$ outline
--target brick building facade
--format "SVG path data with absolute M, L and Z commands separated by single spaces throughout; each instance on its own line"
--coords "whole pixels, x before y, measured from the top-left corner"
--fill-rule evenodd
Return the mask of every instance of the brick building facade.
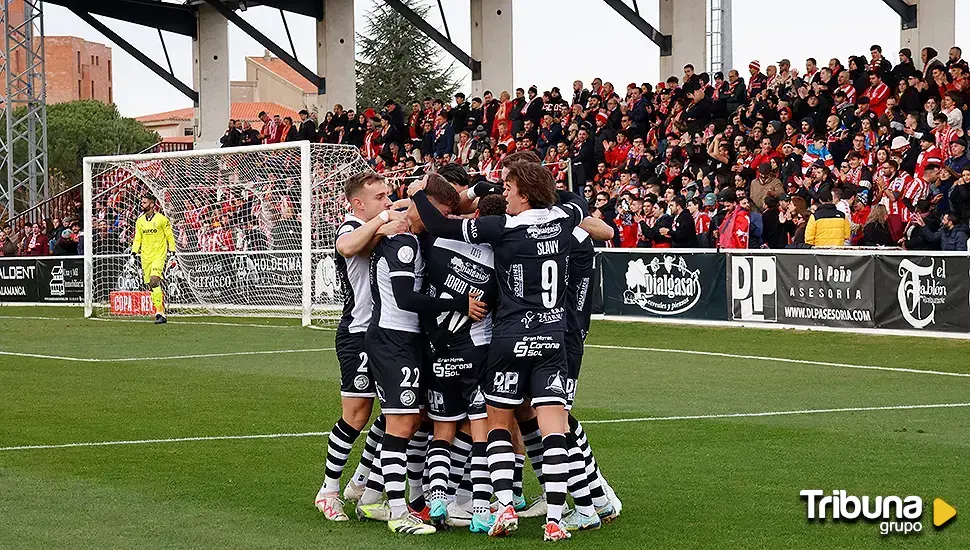
M 96 100 L 109 104 L 113 103 L 112 60 L 111 48 L 99 43 L 89 42 L 77 37 L 65 36 L 47 36 L 45 40 L 46 73 L 47 85 L 47 103 L 52 104 L 78 100 Z

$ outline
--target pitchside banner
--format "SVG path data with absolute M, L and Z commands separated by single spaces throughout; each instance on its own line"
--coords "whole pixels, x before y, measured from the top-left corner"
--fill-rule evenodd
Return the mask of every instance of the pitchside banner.
M 72 303 L 83 303 L 84 291 L 83 259 L 59 259 L 55 257 L 37 261 L 37 286 L 38 298 L 40 302 Z
M 164 276 L 167 285 L 168 299 L 170 303 L 196 304 L 210 303 L 253 306 L 299 306 L 302 301 L 302 257 L 300 252 L 182 254 L 177 261 L 171 261 L 166 265 Z M 94 299 L 102 302 L 108 299 L 107 291 L 129 292 L 145 290 L 140 263 L 126 256 L 95 258 L 95 262 L 104 262 L 95 271 L 102 280 L 95 282 L 95 288 L 106 289 Z M 336 266 L 332 253 L 319 252 L 311 256 L 311 283 L 315 301 L 331 301 L 339 297 L 339 284 L 336 274 Z
M 954 256 L 914 256 L 883 256 L 874 258 L 876 266 L 876 287 L 880 289 L 876 312 L 876 325 L 880 328 L 970 333 L 970 258 Z
M 37 262 L 33 259 L 16 259 L 10 260 L 4 259 L 0 264 L 0 302 L 38 302 L 37 283 Z
M 875 307 L 874 264 L 870 256 L 827 255 L 821 254 L 730 255 L 732 319 L 738 321 L 777 322 L 782 324 L 855 328 L 873 328 Z
M 712 253 L 681 253 L 674 252 L 602 253 L 604 313 L 611 315 L 665 317 L 713 320 L 726 320 L 725 255 Z

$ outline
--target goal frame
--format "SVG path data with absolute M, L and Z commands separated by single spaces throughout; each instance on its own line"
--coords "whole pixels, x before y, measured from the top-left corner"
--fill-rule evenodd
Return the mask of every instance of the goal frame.
M 305 140 L 296 142 L 186 151 L 109 156 L 84 157 L 83 162 L 83 178 L 82 197 L 84 214 L 83 229 L 86 241 L 84 249 L 84 317 L 91 318 L 94 313 L 94 261 L 93 230 L 94 220 L 93 165 L 101 163 L 124 162 L 134 162 L 178 158 L 190 158 L 261 151 L 288 150 L 299 151 L 301 171 L 300 179 L 301 193 L 300 201 L 301 219 L 301 277 L 302 283 L 301 324 L 305 327 L 311 325 L 312 309 L 312 215 L 311 177 L 312 173 L 311 156 L 311 143 Z

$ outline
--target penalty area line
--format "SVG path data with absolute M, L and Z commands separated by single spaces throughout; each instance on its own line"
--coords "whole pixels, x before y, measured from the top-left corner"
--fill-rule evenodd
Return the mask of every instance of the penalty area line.
M 957 408 L 970 407 L 970 403 L 944 403 L 936 404 L 860 407 L 835 408 L 720 414 L 630 418 L 598 420 L 586 420 L 581 423 L 590 425 L 648 422 L 722 419 L 737 418 L 804 415 L 834 413 Z M 328 436 L 330 432 L 304 432 L 294 433 L 187 437 L 179 438 L 130 440 L 40 445 L 29 445 L 0 447 L 0 452 L 34 450 L 136 445 L 235 440 L 279 439 L 288 438 L 321 437 Z
M 970 373 L 954 372 L 866 365 L 861 365 L 842 363 L 762 356 L 703 351 L 666 348 L 635 347 L 623 346 L 585 344 L 585 348 L 612 350 L 637 351 L 680 354 L 738 359 L 806 365 L 853 369 L 882 371 L 970 378 Z
M 66 361 L 96 363 L 106 363 L 129 362 L 197 359 L 227 357 L 305 353 L 313 353 L 335 351 L 335 348 L 293 349 L 280 350 L 246 351 L 218 353 L 196 354 L 179 355 L 148 357 L 108 358 L 84 358 L 15 352 L 0 351 L 0 356 L 8 356 Z

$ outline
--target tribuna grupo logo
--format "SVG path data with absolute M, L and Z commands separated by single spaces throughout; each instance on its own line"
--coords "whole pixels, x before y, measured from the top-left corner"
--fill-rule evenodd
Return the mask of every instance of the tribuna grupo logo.
M 800 495 L 806 502 L 807 518 L 812 521 L 825 522 L 829 520 L 847 523 L 861 521 L 879 524 L 879 530 L 882 535 L 898 534 L 907 535 L 918 533 L 923 529 L 922 518 L 924 507 L 923 499 L 918 496 L 856 496 L 848 494 L 845 490 L 834 490 L 828 495 L 821 489 L 801 490 Z M 938 497 L 933 503 L 933 522 L 936 527 L 941 527 L 956 515 L 955 509 Z

